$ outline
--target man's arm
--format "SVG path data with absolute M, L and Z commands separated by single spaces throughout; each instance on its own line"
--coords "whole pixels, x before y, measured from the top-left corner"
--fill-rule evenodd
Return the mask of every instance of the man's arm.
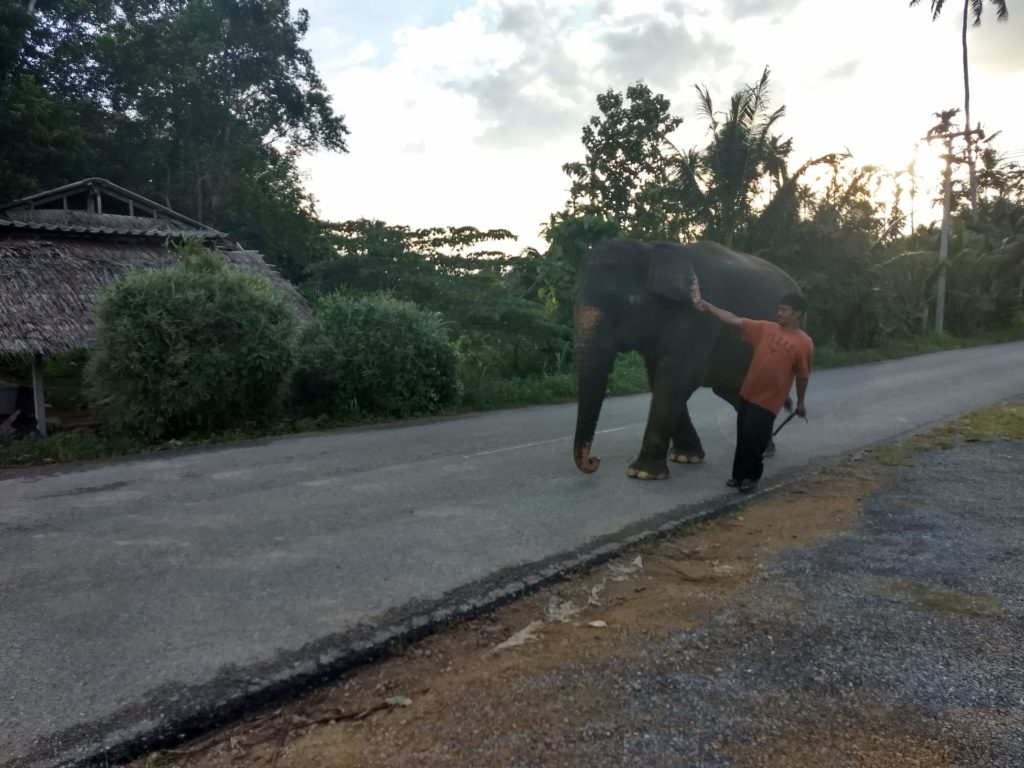
M 806 418 L 807 413 L 805 403 L 805 396 L 809 378 L 805 377 L 806 378 L 796 378 L 797 403 L 795 409 L 795 413 L 801 417 Z
M 699 311 L 708 313 L 727 325 L 733 326 L 738 328 L 742 326 L 743 320 L 744 319 L 728 311 L 715 306 L 711 304 L 702 298 L 700 298 L 694 301 L 694 305 Z

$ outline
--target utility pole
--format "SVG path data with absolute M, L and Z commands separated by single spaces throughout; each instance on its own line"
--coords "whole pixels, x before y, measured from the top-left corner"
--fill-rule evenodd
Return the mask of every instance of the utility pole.
M 941 334 L 944 330 L 944 321 L 947 265 L 951 222 L 952 192 L 952 164 L 959 159 L 953 154 L 953 140 L 960 138 L 966 139 L 969 151 L 975 136 L 979 140 L 984 138 L 984 133 L 981 128 L 958 131 L 952 130 L 951 119 L 960 109 L 953 109 L 934 114 L 940 118 L 940 123 L 928 131 L 925 140 L 930 141 L 938 139 L 945 143 L 946 152 L 943 158 L 946 164 L 943 174 L 943 215 L 939 251 L 939 265 L 936 286 L 935 315 L 935 331 Z
M 943 213 L 939 252 L 939 267 L 936 285 L 935 318 L 935 331 L 940 334 L 944 332 L 945 290 L 951 219 L 952 191 L 952 166 L 954 158 L 952 152 L 952 138 L 946 138 L 945 166 L 943 174 Z

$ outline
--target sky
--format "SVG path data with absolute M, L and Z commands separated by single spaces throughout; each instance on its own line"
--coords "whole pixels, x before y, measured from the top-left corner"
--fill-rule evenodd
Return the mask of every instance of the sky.
M 507 250 L 545 246 L 539 230 L 567 202 L 569 182 L 561 165 L 584 158 L 581 128 L 598 110 L 595 97 L 609 89 L 622 92 L 639 80 L 671 100 L 671 112 L 685 120 L 672 139 L 679 148 L 702 147 L 708 142 L 707 123 L 697 115 L 696 84 L 707 86 L 716 105 L 727 106 L 730 96 L 770 67 L 772 106 L 787 108 L 776 129 L 794 140 L 791 169 L 824 153 L 850 151 L 856 164 L 904 168 L 916 156 L 922 190 L 937 189 L 940 179 L 939 149 L 920 143 L 939 110 L 963 106 L 960 4 L 948 2 L 939 20 L 931 22 L 928 0 L 911 9 L 906 0 L 729 0 L 296 0 L 311 13 L 306 45 L 350 131 L 347 154 L 318 153 L 302 160 L 306 187 L 316 197 L 321 217 L 337 221 L 370 218 L 408 227 L 455 226 L 508 229 L 519 237 Z M 1010 1 L 1008 22 L 997 22 L 994 6 L 985 2 L 981 27 L 969 29 L 972 119 L 989 133 L 1003 131 L 992 143 L 1003 152 L 1024 154 L 1024 7 Z M 917 215 L 919 224 L 941 216 L 926 206 Z

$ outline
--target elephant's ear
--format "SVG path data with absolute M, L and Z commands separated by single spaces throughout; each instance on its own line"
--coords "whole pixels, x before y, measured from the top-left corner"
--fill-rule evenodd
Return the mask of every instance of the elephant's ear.
M 655 253 L 650 263 L 647 279 L 649 290 L 670 299 L 688 303 L 692 301 L 691 292 L 695 275 L 689 258 L 675 250 L 666 249 Z

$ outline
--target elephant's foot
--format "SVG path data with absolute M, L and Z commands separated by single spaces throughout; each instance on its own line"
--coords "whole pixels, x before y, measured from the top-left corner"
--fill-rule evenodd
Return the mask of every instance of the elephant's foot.
M 769 441 L 763 453 L 763 458 L 769 458 L 774 456 L 776 452 L 776 448 L 775 444 L 773 440 L 769 440 Z
M 673 451 L 669 453 L 669 458 L 672 462 L 686 464 L 698 464 L 704 462 L 704 457 L 703 452 L 685 451 Z
M 663 463 L 659 466 L 638 459 L 630 464 L 627 470 L 627 476 L 631 478 L 643 480 L 663 480 L 668 478 L 669 474 L 667 466 Z
M 698 464 L 703 462 L 705 457 L 705 453 L 699 441 L 693 440 L 673 439 L 669 454 L 669 459 L 675 463 L 690 464 Z
M 580 471 L 589 474 L 596 472 L 600 464 L 601 460 L 599 457 L 591 455 L 591 444 L 588 443 L 578 446 L 574 450 L 574 459 L 576 464 Z

